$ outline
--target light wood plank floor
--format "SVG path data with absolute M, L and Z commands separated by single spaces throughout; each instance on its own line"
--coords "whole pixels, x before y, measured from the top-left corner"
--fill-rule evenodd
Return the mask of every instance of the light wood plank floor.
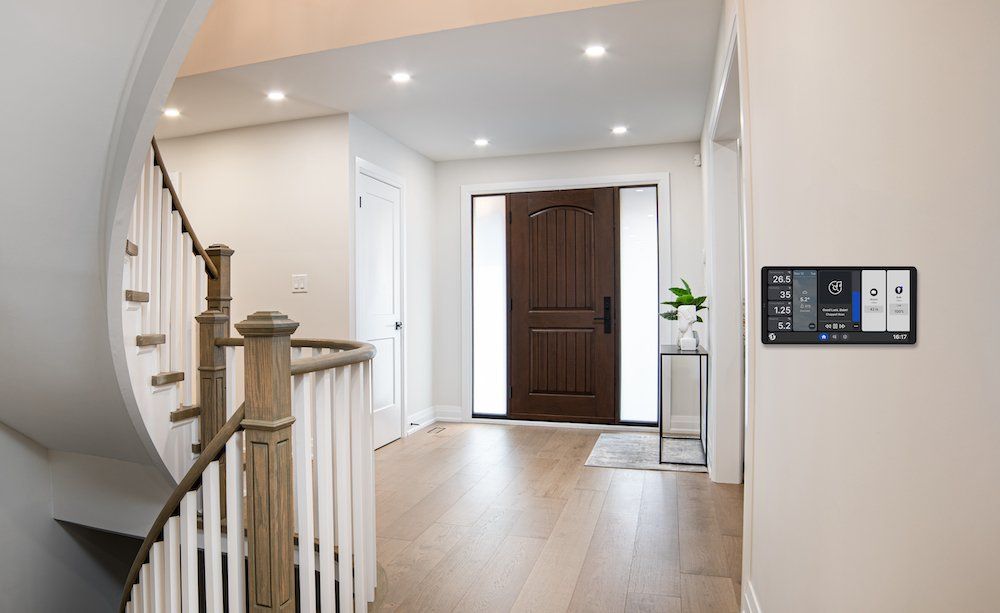
M 590 430 L 479 424 L 439 424 L 376 451 L 376 480 L 379 587 L 371 611 L 492 612 L 523 611 L 554 613 L 565 612 L 738 612 L 742 534 L 742 486 L 712 484 L 705 474 L 596 468 L 583 466 L 600 432 Z

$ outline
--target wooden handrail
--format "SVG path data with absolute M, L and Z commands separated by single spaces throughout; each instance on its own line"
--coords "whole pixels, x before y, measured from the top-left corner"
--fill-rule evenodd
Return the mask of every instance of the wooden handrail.
M 124 613 L 130 598 L 132 588 L 137 582 L 142 565 L 146 562 L 153 544 L 159 540 L 168 520 L 175 515 L 184 497 L 199 486 L 204 472 L 211 463 L 223 455 L 227 441 L 238 431 L 241 430 L 244 416 L 244 405 L 241 405 L 234 413 L 222 428 L 202 450 L 199 456 L 169 497 L 143 542 L 134 560 L 128 575 L 120 602 L 119 612 Z
M 184 210 L 165 165 L 156 141 L 155 136 L 152 140 L 152 147 L 154 155 L 154 164 L 160 167 L 164 184 L 171 196 L 172 202 L 172 208 L 178 212 L 181 219 L 183 229 L 191 238 L 194 252 L 202 257 L 207 273 L 214 279 L 219 279 L 219 271 L 196 235 L 191 223 Z
M 375 347 L 371 344 L 358 341 L 343 340 L 309 339 L 293 339 L 291 341 L 291 347 L 329 349 L 337 349 L 338 353 L 320 356 L 302 358 L 291 361 L 291 375 L 296 375 L 336 368 L 366 361 L 372 359 L 376 353 Z M 219 347 L 235 347 L 244 345 L 244 338 L 218 338 L 215 343 Z

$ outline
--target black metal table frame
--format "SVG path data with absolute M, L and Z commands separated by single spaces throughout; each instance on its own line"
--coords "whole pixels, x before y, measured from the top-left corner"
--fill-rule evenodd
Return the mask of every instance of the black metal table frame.
M 709 406 L 707 392 L 709 384 L 710 369 L 708 352 L 700 347 L 694 350 L 681 350 L 677 345 L 662 345 L 659 352 L 658 385 L 658 424 L 659 428 L 658 451 L 658 460 L 660 464 L 674 464 L 698 466 L 707 466 L 708 458 L 708 437 L 705 431 L 705 424 L 708 420 Z M 675 356 L 692 356 L 698 358 L 699 390 L 698 414 L 699 420 L 699 437 L 705 456 L 705 463 L 685 462 L 664 462 L 663 457 L 663 439 L 685 439 L 689 437 L 669 436 L 664 436 L 663 394 L 662 379 L 664 357 L 672 357 Z M 704 393 L 702 381 L 702 357 L 704 357 Z M 704 404 L 704 420 L 702 408 Z

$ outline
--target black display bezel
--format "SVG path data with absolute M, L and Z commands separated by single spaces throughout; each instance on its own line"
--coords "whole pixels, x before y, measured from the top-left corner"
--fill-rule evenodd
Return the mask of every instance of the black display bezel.
M 772 345 L 909 345 L 916 344 L 917 334 L 917 297 L 918 286 L 917 271 L 916 267 L 898 266 L 766 266 L 761 268 L 761 285 L 760 326 L 762 343 Z M 772 270 L 841 270 L 850 271 L 873 270 L 905 270 L 910 272 L 910 330 L 906 332 L 876 332 L 852 331 L 833 333 L 827 333 L 827 340 L 821 340 L 822 331 L 768 331 L 768 272 Z M 846 339 L 838 338 L 846 333 Z

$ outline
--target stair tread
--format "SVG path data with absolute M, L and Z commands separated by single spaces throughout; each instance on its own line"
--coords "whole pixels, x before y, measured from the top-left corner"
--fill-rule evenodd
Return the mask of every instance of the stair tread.
M 136 290 L 125 290 L 125 300 L 131 302 L 149 302 L 149 292 L 145 292 Z
M 126 244 L 125 249 L 126 255 L 131 256 L 137 256 L 139 253 L 139 249 L 138 245 L 134 243 L 127 239 L 126 240 Z
M 166 340 L 166 334 L 141 334 L 136 337 L 136 345 L 141 347 L 144 346 L 151 346 L 163 344 Z
M 151 384 L 154 386 L 160 386 L 178 382 L 184 380 L 184 371 L 165 371 L 153 375 L 151 379 Z
M 180 405 L 182 406 L 170 413 L 170 422 L 178 422 L 197 417 L 201 415 L 201 407 L 198 405 Z

